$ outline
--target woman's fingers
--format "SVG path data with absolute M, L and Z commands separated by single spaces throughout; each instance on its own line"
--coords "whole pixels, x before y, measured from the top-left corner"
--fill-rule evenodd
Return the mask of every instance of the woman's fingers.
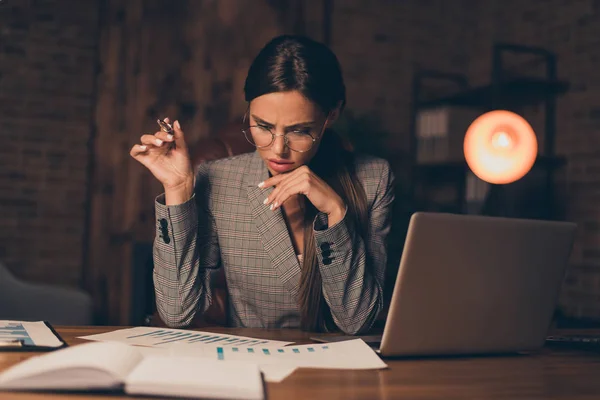
M 172 123 L 166 117 L 163 121 L 169 124 L 172 128 L 168 133 L 160 129 L 152 134 L 145 134 L 140 137 L 140 143 L 133 146 L 130 151 L 130 155 L 135 158 L 143 164 L 147 166 L 154 163 L 157 159 L 161 159 L 165 157 L 169 160 L 169 168 L 174 171 L 162 171 L 165 172 L 173 172 L 177 175 L 180 170 L 186 169 L 185 163 L 189 163 L 189 158 L 183 137 L 183 132 L 178 121 Z
M 165 141 L 155 135 L 146 134 L 142 136 L 141 136 L 140 140 L 141 144 L 149 146 L 160 147 L 162 146 Z
M 276 186 L 280 184 L 280 182 L 281 182 L 286 179 L 294 173 L 296 171 L 291 171 L 291 172 L 280 174 L 269 178 L 264 181 L 259 183 L 258 186 L 260 188 L 265 189 L 272 186 Z
M 148 147 L 149 146 L 136 144 L 136 145 L 133 146 L 130 152 L 130 154 L 132 157 L 136 157 L 142 154 L 146 154 L 148 150 Z
M 278 186 L 278 191 L 272 199 L 271 209 L 275 210 L 280 207 L 292 196 L 298 194 L 303 193 L 305 184 L 305 180 L 300 176 L 295 176 L 288 180 L 287 180 Z
M 284 174 L 280 174 L 266 180 L 259 185 L 260 188 L 267 188 L 273 186 L 275 186 L 271 193 L 267 197 L 264 201 L 264 204 L 268 205 L 273 203 L 274 199 L 277 197 L 282 188 L 288 180 L 293 179 L 293 172 Z
M 174 131 L 174 136 L 175 142 L 177 147 L 181 149 L 186 149 L 187 146 L 186 146 L 184 133 L 178 121 L 179 120 L 176 120 L 173 125 Z
M 293 188 L 296 184 L 298 178 L 295 174 L 289 173 L 285 178 L 280 181 L 272 192 L 268 197 L 266 203 L 267 205 L 271 205 L 270 209 L 274 210 L 278 207 L 282 205 L 289 196 L 290 195 L 284 195 L 284 193 L 289 193 L 290 188 L 294 189 Z
M 160 139 L 164 142 L 173 142 L 174 140 L 174 138 L 173 133 L 169 133 L 162 131 L 158 131 L 156 132 L 155 132 L 154 136 Z
M 137 144 L 133 146 L 130 152 L 131 156 L 135 157 L 141 154 L 146 154 L 150 150 L 163 147 L 166 142 L 171 142 L 174 140 L 172 136 L 164 132 L 157 132 L 153 135 L 149 134 L 142 135 L 140 139 L 141 144 Z

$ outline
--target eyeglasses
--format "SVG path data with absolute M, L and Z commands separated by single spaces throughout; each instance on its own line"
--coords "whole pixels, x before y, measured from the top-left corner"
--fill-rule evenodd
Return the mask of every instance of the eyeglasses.
M 256 125 L 255 126 L 251 126 L 247 129 L 242 130 L 247 140 L 253 145 L 258 148 L 265 148 L 270 146 L 274 142 L 276 137 L 283 136 L 286 146 L 291 150 L 297 152 L 307 152 L 312 148 L 316 140 L 316 138 L 307 130 L 298 130 L 279 135 L 275 134 L 270 128 L 264 126 Z
M 274 143 L 276 137 L 283 136 L 285 144 L 290 150 L 301 153 L 309 151 L 314 145 L 318 137 L 318 136 L 312 134 L 310 128 L 297 129 L 293 131 L 280 135 L 274 133 L 271 128 L 259 125 L 254 125 L 242 130 L 248 142 L 258 148 L 266 148 L 270 146 Z M 324 129 L 327 122 L 326 120 L 321 130 L 321 134 Z

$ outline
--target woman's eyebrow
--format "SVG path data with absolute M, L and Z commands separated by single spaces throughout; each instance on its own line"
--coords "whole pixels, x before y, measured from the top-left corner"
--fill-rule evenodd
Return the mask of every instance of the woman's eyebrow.
M 298 127 L 310 125 L 314 125 L 316 121 L 307 121 L 305 122 L 295 123 L 291 125 L 285 127 L 285 129 L 296 128 Z M 271 123 L 266 121 L 261 118 L 256 116 L 257 115 L 251 114 L 252 118 L 257 122 L 264 125 L 272 127 L 275 125 Z

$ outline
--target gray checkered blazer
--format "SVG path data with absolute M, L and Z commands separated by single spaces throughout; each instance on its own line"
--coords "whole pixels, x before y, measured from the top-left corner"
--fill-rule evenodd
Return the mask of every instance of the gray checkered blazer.
M 281 210 L 272 211 L 263 202 L 273 188 L 261 189 L 256 186 L 270 176 L 259 154 L 255 152 L 203 164 L 197 169 L 195 195 L 186 203 L 173 206 L 164 206 L 164 194 L 156 199 L 157 232 L 154 244 L 154 281 L 158 313 L 165 323 L 173 327 L 182 327 L 190 324 L 196 312 L 204 312 L 211 303 L 210 275 L 217 268 L 224 268 L 229 294 L 229 319 L 234 327 L 298 328 L 300 324 L 298 297 L 301 268 L 293 247 Z M 386 160 L 361 155 L 356 157 L 356 173 L 366 192 L 369 209 L 367 237 L 363 240 L 344 219 L 332 227 L 328 227 L 326 214 L 317 214 L 315 221 L 315 238 L 324 296 L 337 326 L 346 333 L 354 334 L 368 330 L 382 308 L 385 265 L 387 260 L 387 238 L 391 222 L 391 206 L 394 199 L 393 175 Z

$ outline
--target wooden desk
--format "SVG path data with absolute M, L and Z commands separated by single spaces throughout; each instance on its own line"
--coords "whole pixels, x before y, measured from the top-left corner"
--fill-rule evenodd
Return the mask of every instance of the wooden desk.
M 371 371 L 309 370 L 300 369 L 280 383 L 268 383 L 269 399 L 462 399 L 567 399 L 571 400 L 600 399 L 600 353 L 566 350 L 544 349 L 540 354 L 532 355 L 487 357 L 385 360 L 389 366 L 387 370 Z M 309 343 L 309 334 L 292 330 L 270 331 L 247 329 L 215 329 L 209 331 L 305 343 Z M 51 399 L 63 398 L 75 400 L 98 398 L 121 399 L 132 399 L 130 397 L 91 395 L 59 395 L 20 393 L 0 393 L 0 400 Z M 57 330 L 70 345 L 86 342 L 75 337 L 119 329 L 118 327 L 58 327 Z M 37 353 L 1 352 L 0 357 L 0 371 Z

